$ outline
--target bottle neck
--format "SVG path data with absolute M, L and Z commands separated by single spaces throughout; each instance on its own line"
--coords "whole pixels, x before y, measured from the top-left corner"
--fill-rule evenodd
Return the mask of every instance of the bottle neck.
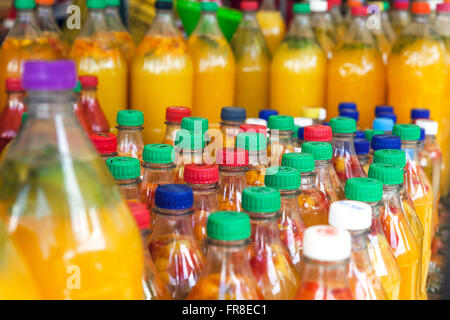
M 275 1 L 273 0 L 263 0 L 260 7 L 260 10 L 269 11 L 277 11 L 277 6 L 276 8 Z
M 430 22 L 430 15 L 428 14 L 413 14 L 412 16 L 413 22 L 418 23 L 425 24 Z
M 260 164 L 263 165 L 268 165 L 269 162 L 266 149 L 259 151 L 253 151 L 248 153 L 249 157 L 249 165 L 252 166 Z
M 238 274 L 242 272 L 238 271 L 244 266 L 249 266 L 248 253 L 248 246 L 250 242 L 249 239 L 233 241 L 224 241 L 208 238 L 207 239 L 207 248 L 208 252 L 207 257 L 207 265 L 218 267 L 222 270 L 214 270 L 214 273 L 220 274 L 229 273 Z
M 316 169 L 326 169 L 331 163 L 331 159 L 327 160 L 317 160 L 315 161 L 315 165 Z
M 297 200 L 298 194 L 299 196 L 300 191 L 299 189 L 295 189 L 293 190 L 280 190 L 279 189 L 282 200 L 286 203 L 287 202 L 294 201 L 292 202 L 298 203 Z
M 41 30 L 38 24 L 33 10 L 29 9 L 21 9 L 17 11 L 16 16 L 13 27 L 11 29 L 8 34 L 8 37 L 22 37 L 33 38 L 41 36 Z
M 172 10 L 166 9 L 158 9 L 154 18 L 151 26 L 148 32 L 148 35 L 161 35 L 174 37 L 179 35 L 177 28 L 175 26 L 175 22 L 174 22 Z
M 310 189 L 314 187 L 315 185 L 315 178 L 316 174 L 313 172 L 302 172 L 301 175 L 301 189 Z
M 311 26 L 309 15 L 305 14 L 295 14 L 288 31 L 287 36 L 304 37 L 309 38 L 313 38 L 314 36 Z
M 127 179 L 115 179 L 116 184 L 120 187 L 132 188 L 135 187 L 137 188 L 140 182 L 140 178 L 138 177 L 139 178 Z
M 221 175 L 232 176 L 240 176 L 244 175 L 245 177 L 245 173 L 248 169 L 248 167 L 247 166 L 233 167 L 229 166 L 225 166 L 219 165 L 219 171 Z
M 95 87 L 84 87 L 86 88 L 82 88 L 81 95 L 82 99 L 89 99 L 96 100 L 97 98 L 97 88 Z
M 314 260 L 307 257 L 303 255 L 302 264 L 302 270 L 301 274 L 302 282 L 307 283 L 320 283 L 325 285 L 330 284 L 329 285 L 337 288 L 346 287 L 348 288 L 348 276 L 347 272 L 348 268 L 348 259 L 339 261 L 329 262 Z
M 42 18 L 44 18 L 48 20 L 54 20 L 53 9 L 51 5 L 37 5 L 36 8 L 36 15 Z
M 366 17 L 360 16 L 354 16 L 346 34 L 343 41 L 345 44 L 352 45 L 355 43 L 361 43 L 367 45 L 374 46 L 374 40 L 370 31 L 367 26 L 367 21 Z
M 175 167 L 174 163 L 167 163 L 161 164 L 146 162 L 145 161 L 142 165 L 145 169 L 159 171 L 170 171 L 174 169 Z
M 367 249 L 368 245 L 368 239 L 367 235 L 371 232 L 368 228 L 367 230 L 348 230 L 351 235 L 352 246 L 351 247 L 352 252 L 357 252 L 362 251 Z
M 203 12 L 197 26 L 194 31 L 195 34 L 201 34 L 217 36 L 222 36 L 222 33 L 219 27 L 219 25 L 217 19 L 216 12 Z
M 401 143 L 401 147 L 402 149 L 405 153 L 406 159 L 406 163 L 410 163 L 412 162 L 419 163 L 418 145 L 418 141 L 416 140 L 402 140 Z
M 254 242 L 256 246 L 261 246 L 277 244 L 281 244 L 281 240 L 279 236 L 278 225 L 277 221 L 280 216 L 280 212 L 261 213 L 255 212 L 245 212 L 250 216 L 251 226 L 251 236 L 252 242 Z
M 58 115 L 64 114 L 67 117 L 73 116 L 73 110 L 72 112 L 73 105 L 77 100 L 77 96 L 72 90 L 67 90 L 65 91 L 27 91 L 27 97 L 25 98 L 25 102 L 28 108 L 28 117 L 49 120 L 56 119 Z
M 173 210 L 154 207 L 152 212 L 155 213 L 155 218 L 154 229 L 152 233 L 152 237 L 156 235 L 168 235 L 172 240 L 174 236 L 187 236 L 190 238 L 195 239 L 195 237 L 192 228 L 192 208 L 186 209 Z
M 123 28 L 124 31 L 125 29 L 120 16 L 119 9 L 118 7 L 106 7 L 105 12 L 105 16 L 109 19 L 115 20 L 114 21 L 115 23 Z
M 193 189 L 194 193 L 201 194 L 199 195 L 205 196 L 214 195 L 212 196 L 216 197 L 218 188 L 218 183 L 206 184 L 193 184 L 187 183 L 187 185 L 191 187 Z
M 116 127 L 118 130 L 118 134 L 123 133 L 132 133 L 141 132 L 143 131 L 143 127 L 141 126 L 123 126 L 119 125 Z
M 399 184 L 395 185 L 383 185 L 383 195 L 389 198 L 400 196 L 400 194 L 403 188 L 403 184 Z

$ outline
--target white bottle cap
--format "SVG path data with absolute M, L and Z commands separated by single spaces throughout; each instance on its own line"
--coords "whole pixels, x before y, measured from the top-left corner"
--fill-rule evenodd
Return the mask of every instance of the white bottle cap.
M 319 0 L 312 0 L 310 3 L 310 11 L 313 12 L 326 12 L 328 9 L 328 5 L 327 1 Z
M 319 108 L 319 121 L 323 121 L 326 120 L 327 116 L 327 110 L 324 108 Z
M 247 118 L 245 121 L 246 124 L 248 124 L 263 125 L 267 127 L 267 121 L 263 119 L 259 118 Z
M 308 126 L 313 124 L 313 120 L 311 118 L 301 117 L 296 117 L 295 116 L 294 121 L 295 126 L 304 127 Z
M 415 123 L 416 125 L 425 130 L 425 135 L 433 135 L 431 136 L 437 135 L 438 131 L 438 124 L 436 121 L 425 119 L 419 119 L 415 121 Z
M 348 231 L 327 225 L 316 225 L 306 229 L 303 236 L 303 254 L 308 258 L 321 261 L 339 261 L 349 258 L 351 250 L 351 237 Z
M 364 230 L 370 228 L 372 221 L 372 209 L 368 204 L 358 201 L 344 200 L 335 202 L 330 205 L 329 214 L 329 224 L 337 228 L 341 228 L 347 230 Z

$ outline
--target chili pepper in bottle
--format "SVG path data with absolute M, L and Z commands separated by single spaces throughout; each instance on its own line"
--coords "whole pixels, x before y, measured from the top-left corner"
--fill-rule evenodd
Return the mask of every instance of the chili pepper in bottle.
M 136 110 L 120 110 L 117 114 L 117 127 L 118 154 L 119 156 L 132 157 L 138 159 L 142 164 L 142 155 L 144 146 L 142 134 L 143 129 L 144 117 L 143 112 Z
M 213 164 L 189 164 L 185 166 L 184 175 L 184 180 L 187 185 L 191 187 L 193 191 L 194 201 L 193 207 L 194 211 L 192 218 L 192 225 L 195 236 L 200 245 L 201 250 L 206 254 L 206 233 L 207 219 L 212 212 L 218 211 L 218 193 L 219 171 L 217 165 Z
M 191 116 L 191 109 L 184 107 L 173 106 L 171 107 L 167 107 L 166 112 L 166 117 L 165 115 L 166 120 L 165 122 L 166 126 L 166 130 L 164 136 L 163 144 L 174 145 L 176 136 L 176 133 L 181 127 L 182 118 Z
M 278 226 L 281 240 L 287 249 L 293 263 L 299 272 L 301 256 L 303 233 L 305 229 L 305 226 L 301 219 L 302 214 L 298 202 L 298 196 L 300 193 L 300 174 L 298 170 L 288 167 L 271 167 L 266 171 L 265 182 L 266 186 L 272 188 L 279 190 L 281 195 L 281 216 L 278 220 Z
M 314 158 L 312 154 L 304 153 L 291 153 L 283 155 L 282 165 L 296 169 L 300 172 L 301 178 L 301 192 L 298 197 L 298 202 L 302 220 L 305 226 L 308 227 L 315 225 L 324 225 L 328 224 L 328 216 L 329 204 L 325 194 L 316 187 L 315 180 L 316 175 L 314 171 L 315 167 Z
M 140 164 L 138 160 L 134 158 L 128 157 L 113 157 L 106 160 L 106 164 L 122 193 L 125 199 L 129 201 L 133 201 L 140 202 L 141 197 L 140 194 L 140 181 L 141 183 L 140 174 Z
M 218 197 L 219 210 L 224 211 L 242 211 L 241 203 L 242 197 L 242 192 L 247 186 L 246 173 L 248 169 L 249 161 L 248 153 L 245 149 L 235 148 L 225 148 L 217 150 L 216 162 L 219 167 L 219 171 L 220 175 Z
M 281 115 L 271 115 L 268 120 L 268 127 L 270 130 L 270 136 L 268 142 L 268 148 L 267 152 L 269 157 L 271 166 L 280 166 L 283 154 L 295 151 L 293 142 L 292 135 L 294 128 L 294 122 L 293 117 L 289 116 Z
M 280 193 L 278 190 L 266 187 L 251 187 L 244 189 L 243 195 L 242 206 L 246 213 L 250 216 L 251 228 L 250 263 L 254 275 L 263 294 L 266 299 L 277 300 L 290 300 L 294 298 L 298 289 L 300 278 L 287 250 L 281 241 L 278 229 L 277 221 L 280 215 L 281 202 Z
M 368 237 L 372 221 L 372 209 L 368 204 L 357 201 L 352 201 L 344 200 L 331 204 L 329 217 L 330 225 L 350 232 L 352 240 L 351 251 L 348 274 L 350 285 L 354 299 L 359 300 L 386 300 L 387 296 L 371 262 L 369 256 L 369 242 Z
M 83 76 L 79 76 L 79 80 L 82 88 L 81 93 L 81 106 L 86 118 L 92 132 L 110 132 L 110 125 L 102 109 L 97 96 L 97 90 L 98 80 L 97 76 L 91 76 L 85 75 Z
M 369 248 L 368 246 L 370 260 L 375 269 L 376 274 L 380 279 L 386 293 L 390 300 L 398 300 L 399 296 L 401 277 L 399 268 L 393 252 L 384 234 L 380 218 L 380 210 L 382 206 L 383 185 L 379 180 L 362 177 L 348 179 L 345 189 L 346 199 L 364 202 L 368 204 L 372 209 L 372 224 L 370 228 L 369 239 Z
M 81 82 L 77 80 L 77 84 L 73 91 L 75 93 L 76 99 L 73 104 L 73 111 L 83 129 L 88 135 L 92 133 L 92 131 L 82 106 L 81 99 Z
M 354 139 L 354 146 L 356 154 L 361 165 L 366 175 L 367 174 L 368 174 L 369 167 L 372 161 L 372 158 L 370 154 L 370 142 L 364 139 Z
M 348 277 L 349 260 L 351 251 L 351 237 L 348 231 L 325 225 L 318 225 L 306 229 L 304 236 L 304 248 L 302 258 L 300 276 L 301 280 L 299 289 L 295 298 L 297 300 L 354 300 L 351 292 Z
M 107 159 L 117 156 L 117 139 L 115 135 L 111 133 L 93 133 L 89 135 L 89 137 L 96 148 L 98 153 L 105 162 L 106 164 Z
M 178 300 L 185 299 L 197 282 L 201 271 L 204 265 L 205 259 L 195 238 L 192 228 L 192 219 L 193 193 L 191 188 L 186 185 L 167 184 L 158 186 L 155 195 L 155 206 L 153 211 L 156 216 L 154 226 L 149 245 L 149 251 L 162 280 L 165 284 L 172 298 Z
M 263 186 L 265 173 L 269 165 L 269 160 L 267 156 L 267 139 L 263 134 L 259 133 L 252 133 L 248 132 L 238 134 L 236 138 L 236 147 L 239 148 L 244 149 L 248 151 L 249 161 L 248 171 L 246 172 L 247 186 Z
M 188 164 L 200 164 L 204 163 L 203 158 L 203 152 L 205 145 L 204 134 L 197 132 L 191 132 L 185 129 L 181 129 L 177 131 L 175 143 L 175 154 L 176 158 L 175 163 L 176 165 L 174 173 L 174 177 L 175 183 L 179 184 L 184 183 L 184 167 Z
M 244 124 L 246 117 L 246 111 L 244 108 L 236 107 L 223 107 L 221 111 L 221 119 L 220 128 L 222 133 L 223 139 L 223 148 L 231 148 L 235 147 L 235 141 L 236 137 L 240 131 L 240 125 Z
M 188 300 L 263 300 L 264 297 L 259 288 L 250 266 L 248 251 L 251 230 L 249 217 L 245 213 L 230 211 L 220 211 L 211 214 L 208 219 L 207 226 L 207 239 L 208 253 L 205 266 L 195 286 L 186 298 Z

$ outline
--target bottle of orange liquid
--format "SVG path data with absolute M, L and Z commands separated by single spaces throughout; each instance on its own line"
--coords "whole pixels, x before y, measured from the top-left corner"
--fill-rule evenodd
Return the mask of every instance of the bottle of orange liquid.
M 201 2 L 202 15 L 195 29 L 188 40 L 189 52 L 192 58 L 194 65 L 194 81 L 193 112 L 194 116 L 199 116 L 207 118 L 210 122 L 210 126 L 217 128 L 220 121 L 220 114 L 219 110 L 224 106 L 230 106 L 234 104 L 235 88 L 235 62 L 233 53 L 219 26 L 216 14 L 218 9 L 217 2 Z
M 326 54 L 320 46 L 311 27 L 309 15 L 309 4 L 305 3 L 295 3 L 293 6 L 293 11 L 295 15 L 284 40 L 277 50 L 273 58 L 271 69 L 271 108 L 277 110 L 282 114 L 286 114 L 292 116 L 301 116 L 302 107 L 319 107 L 324 104 L 325 92 Z
M 261 4 L 259 12 L 257 14 L 257 18 L 271 55 L 272 57 L 275 53 L 275 52 L 283 39 L 285 34 L 285 23 L 283 17 L 281 13 L 276 7 L 274 0 L 263 0 Z
M 357 104 L 360 115 L 359 124 L 361 128 L 370 128 L 373 120 L 372 115 L 374 106 L 385 103 L 385 68 L 381 54 L 378 50 L 370 31 L 367 27 L 367 23 L 366 19 L 367 11 L 366 7 L 352 7 L 353 18 L 346 35 L 342 42 L 337 46 L 333 52 L 333 56 L 328 65 L 327 80 L 327 99 L 328 117 L 332 118 L 338 115 L 338 106 L 340 102 L 347 101 L 351 101 Z
M 105 4 L 103 0 L 87 0 L 87 4 L 88 10 L 86 20 L 73 45 L 71 50 L 70 57 L 76 62 L 79 75 L 94 75 L 98 77 L 98 95 L 99 101 L 110 125 L 114 124 L 116 115 L 119 110 L 127 108 L 127 64 L 118 46 L 113 34 L 107 25 L 104 12 Z

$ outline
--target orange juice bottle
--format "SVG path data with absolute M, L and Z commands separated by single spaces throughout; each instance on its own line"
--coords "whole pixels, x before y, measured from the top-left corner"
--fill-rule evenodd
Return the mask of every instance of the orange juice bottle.
M 352 7 L 353 18 L 346 35 L 342 42 L 337 46 L 333 52 L 333 56 L 328 65 L 327 80 L 327 99 L 328 117 L 331 118 L 338 116 L 338 106 L 340 102 L 349 101 L 355 102 L 360 113 L 359 124 L 361 128 L 370 128 L 373 120 L 372 115 L 374 106 L 383 104 L 385 99 L 385 67 L 383 63 L 382 56 L 377 48 L 370 31 L 367 27 L 366 15 L 368 10 L 364 7 Z
M 309 4 L 305 3 L 296 3 L 293 5 L 294 19 L 290 25 L 288 33 L 274 55 L 271 67 L 271 108 L 277 110 L 282 114 L 287 114 L 293 116 L 301 116 L 301 111 L 303 107 L 318 107 L 323 106 L 325 95 L 326 55 L 318 43 L 310 24 L 309 13 Z
M 274 0 L 263 0 L 259 11 L 256 16 L 264 36 L 271 55 L 272 57 L 275 53 L 275 52 L 283 39 L 285 34 L 285 23 L 283 17 L 281 13 L 276 7 Z
M 240 6 L 244 13 L 241 21 L 232 39 L 231 44 L 233 49 L 236 62 L 235 95 L 235 105 L 245 108 L 247 112 L 247 117 L 252 118 L 257 117 L 260 110 L 268 108 L 269 104 L 269 83 L 270 61 L 270 54 L 263 35 L 255 15 L 258 4 L 256 1 L 243 1 Z
M 224 106 L 229 106 L 233 105 L 235 88 L 235 63 L 233 53 L 230 46 L 220 30 L 216 15 L 218 7 L 216 2 L 201 2 L 202 15 L 195 29 L 188 40 L 189 51 L 193 60 L 194 68 L 194 79 L 193 112 L 194 116 L 200 116 L 209 119 L 211 127 L 217 127 L 220 121 L 220 114 L 219 110 Z
M 327 54 L 330 59 L 333 48 L 337 45 L 339 35 L 336 33 L 340 30 L 338 28 L 335 32 L 334 28 L 338 26 L 333 25 L 332 17 L 328 9 L 328 2 L 321 0 L 317 1 L 313 1 L 310 3 L 311 15 L 311 24 L 315 33 L 317 39 L 322 48 Z
M 73 45 L 71 50 L 70 57 L 76 62 L 79 75 L 94 75 L 98 77 L 98 95 L 99 101 L 110 125 L 114 124 L 116 115 L 119 110 L 127 108 L 127 64 L 120 50 L 112 32 L 107 25 L 104 12 L 105 4 L 103 0 L 88 0 L 87 3 L 88 10 L 86 20 Z
M 409 10 L 409 1 L 399 0 L 395 0 L 393 6 L 393 10 L 390 11 L 389 16 L 391 24 L 397 37 L 398 37 L 404 28 L 409 24 L 411 20 L 411 16 Z

